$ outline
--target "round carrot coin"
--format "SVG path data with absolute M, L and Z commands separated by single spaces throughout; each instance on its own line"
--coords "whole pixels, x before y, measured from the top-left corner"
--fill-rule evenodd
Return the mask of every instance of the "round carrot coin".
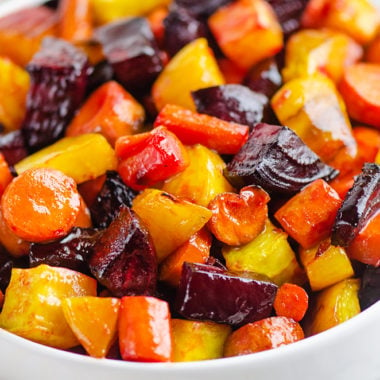
M 10 229 L 18 236 L 28 241 L 35 242 L 47 241 L 65 236 L 74 225 L 79 213 L 81 206 L 80 196 L 77 190 L 75 181 L 61 172 L 57 170 L 46 168 L 33 168 L 24 172 L 17 177 L 9 184 L 4 193 L 1 200 L 1 206 L 4 218 Z

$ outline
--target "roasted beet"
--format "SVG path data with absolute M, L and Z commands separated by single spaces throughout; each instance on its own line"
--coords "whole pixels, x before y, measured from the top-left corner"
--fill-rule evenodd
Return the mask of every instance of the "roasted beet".
M 372 305 L 380 299 L 380 267 L 367 266 L 364 272 L 362 277 L 360 289 L 358 294 L 361 308 L 363 310 L 367 308 Z
M 16 130 L 0 135 L 0 151 L 4 156 L 6 160 L 9 165 L 13 165 L 22 159 L 26 157 L 28 153 L 23 134 L 21 130 Z
M 254 92 L 242 85 L 236 84 L 225 84 L 227 85 L 216 86 L 200 89 L 192 92 L 192 96 L 198 112 L 203 113 L 220 118 L 220 119 L 250 126 L 251 127 L 262 121 L 264 105 L 268 103 L 268 97 Z
M 163 67 L 162 61 L 160 57 L 160 52 L 149 25 L 146 19 L 141 17 L 122 19 L 124 20 L 111 23 L 97 29 L 95 35 L 98 41 L 102 44 L 104 53 L 107 59 L 113 67 L 117 79 L 131 92 L 143 93 L 151 84 L 161 71 Z
M 9 283 L 11 276 L 11 271 L 14 265 L 13 259 L 5 250 L 1 245 L 0 248 L 0 290 L 4 293 Z
M 55 241 L 50 243 L 42 244 L 35 243 L 30 246 L 29 257 L 30 266 L 33 267 L 43 264 L 54 266 L 64 267 L 85 273 L 89 273 L 89 270 L 87 260 L 92 253 L 92 250 L 100 234 L 97 230 L 80 228 L 76 227 L 65 237 L 59 241 Z
M 201 0 L 203 1 L 195 0 L 175 0 L 174 3 L 175 4 L 186 9 L 195 16 L 199 16 L 206 17 L 210 16 L 213 13 L 219 8 L 233 1 L 234 0 Z
M 43 41 L 40 51 L 36 53 L 31 61 L 26 67 L 31 77 L 31 87 L 27 97 L 27 109 L 22 128 L 28 148 L 32 151 L 37 150 L 54 142 L 62 136 L 66 127 L 84 98 L 89 75 L 91 71 L 87 57 L 83 52 L 64 40 L 51 37 L 46 37 Z
M 246 143 L 227 166 L 225 174 L 228 179 L 233 183 L 237 185 L 258 185 L 264 188 L 268 193 L 289 194 L 296 193 L 303 187 L 317 179 L 321 178 L 328 181 L 334 178 L 338 173 L 338 171 L 323 163 L 315 153 L 309 149 L 295 133 L 290 129 L 284 126 L 278 126 L 261 123 L 254 127 Z
M 108 227 L 117 215 L 121 206 L 125 206 L 132 207 L 132 201 L 137 193 L 126 185 L 122 180 L 118 173 L 114 171 L 108 171 L 106 174 L 106 179 L 97 197 L 91 206 L 90 209 L 92 220 L 95 227 L 104 228 Z
M 344 247 L 347 247 L 372 216 L 380 210 L 380 165 L 373 163 L 366 163 L 363 168 L 361 173 L 356 177 L 353 186 L 347 194 L 338 212 L 332 234 L 332 244 Z
M 227 323 L 233 325 L 241 325 L 267 317 L 271 314 L 274 298 L 277 290 L 277 286 L 271 282 L 259 280 L 248 276 L 239 276 L 223 270 L 217 267 L 202 264 L 186 263 L 183 266 L 181 279 L 176 298 L 176 309 L 182 316 L 192 319 L 209 320 L 221 323 Z
M 114 295 L 118 297 L 129 295 L 151 295 L 155 292 L 157 277 L 157 261 L 154 247 L 150 235 L 139 219 L 136 214 L 127 207 L 123 207 L 116 218 L 104 232 L 94 247 L 94 252 L 89 261 L 90 268 L 92 273 L 102 285 L 104 285 Z
M 99 87 L 103 84 L 113 79 L 114 74 L 113 71 L 112 67 L 109 63 L 108 61 L 104 60 L 95 65 L 91 74 L 89 77 L 89 79 L 87 88 L 87 92 L 88 96 L 90 94 Z

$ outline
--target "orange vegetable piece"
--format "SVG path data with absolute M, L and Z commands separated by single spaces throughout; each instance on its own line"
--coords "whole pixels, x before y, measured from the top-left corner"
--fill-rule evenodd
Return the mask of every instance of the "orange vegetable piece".
M 173 104 L 167 104 L 159 113 L 154 123 L 154 127 L 164 126 L 176 135 L 183 143 L 188 145 L 201 144 L 222 154 L 236 154 L 248 139 L 249 130 L 248 126 L 222 120 L 212 116 L 197 113 Z
M 0 151 L 0 197 L 1 197 L 9 183 L 13 180 L 13 176 L 10 171 L 9 166 L 3 154 Z
M 106 174 L 104 174 L 91 180 L 89 180 L 78 185 L 78 190 L 81 195 L 83 198 L 85 203 L 90 207 L 96 199 L 99 193 L 102 188 L 106 178 Z
M 61 172 L 53 169 L 45 168 L 33 168 L 22 173 L 9 184 L 1 200 L 1 207 L 5 221 L 13 232 L 19 237 L 28 241 L 39 242 L 54 239 L 65 236 L 74 225 L 79 214 L 81 203 L 79 194 L 77 191 L 75 181 Z
M 90 296 L 72 297 L 64 299 L 62 303 L 63 312 L 67 322 L 78 340 L 90 356 L 100 358 L 104 358 L 107 354 L 110 348 L 117 336 L 117 328 L 120 300 L 116 298 L 105 298 Z
M 361 122 L 380 128 L 380 64 L 366 63 L 358 63 L 347 68 L 339 87 L 341 93 L 347 107 L 348 114 L 357 121 Z
M 221 72 L 227 84 L 242 83 L 247 74 L 247 70 L 242 68 L 235 63 L 231 60 L 227 58 L 219 58 L 217 62 Z
M 159 279 L 175 287 L 178 286 L 181 277 L 182 267 L 184 262 L 199 263 L 206 263 L 210 253 L 210 249 L 212 241 L 212 237 L 206 228 L 203 228 L 190 237 L 188 241 L 183 244 L 165 259 L 161 264 L 159 271 Z
M 119 344 L 121 356 L 125 360 L 152 362 L 167 362 L 171 360 L 172 352 L 172 343 L 170 323 L 170 314 L 167 302 L 153 297 L 143 296 L 126 296 L 121 299 L 121 305 L 119 319 Z
M 273 56 L 281 50 L 283 46 L 283 35 L 281 27 L 273 10 L 269 4 L 263 0 L 239 0 L 220 8 L 208 20 L 209 26 L 219 46 L 225 55 L 239 66 L 248 69 L 253 65 L 263 59 Z
M 365 58 L 367 58 L 365 60 L 371 63 L 373 63 L 380 64 L 380 36 L 377 36 L 369 45 L 366 50 Z
M 304 338 L 304 333 L 299 323 L 289 318 L 281 316 L 271 317 L 260 320 L 253 323 L 249 323 L 235 331 L 227 338 L 224 350 L 224 356 L 228 357 L 248 354 L 271 349 L 292 343 L 300 340 Z
M 168 14 L 168 9 L 163 6 L 155 8 L 146 16 L 154 36 L 159 45 L 160 44 L 161 44 L 163 40 L 164 33 L 165 27 L 164 29 L 164 24 L 163 22 L 166 17 Z
M 353 129 L 353 135 L 357 143 L 358 151 L 358 155 L 357 160 L 359 160 L 358 167 L 358 174 L 363 166 L 362 165 L 366 162 L 375 162 L 376 155 L 380 148 L 380 131 L 368 127 L 362 126 L 358 126 Z
M 81 196 L 80 197 L 80 206 L 78 215 L 74 224 L 74 226 L 78 227 L 87 228 L 91 227 L 92 225 L 91 215 L 89 210 L 86 204 Z
M 91 5 L 91 0 L 60 0 L 59 5 L 59 36 L 64 39 L 73 42 L 89 39 L 92 37 L 93 29 L 93 25 Z
M 321 240 L 329 236 L 338 210 L 342 202 L 335 190 L 322 179 L 318 179 L 304 188 L 287 202 L 275 213 L 275 217 L 287 233 L 305 248 L 309 248 L 316 244 Z
M 304 288 L 295 284 L 287 283 L 283 283 L 278 290 L 274 302 L 274 308 L 277 316 L 281 316 L 285 317 L 290 318 L 298 322 L 302 320 L 308 308 L 308 302 L 309 298 L 307 293 Z
M 129 135 L 138 130 L 145 118 L 145 113 L 143 107 L 120 85 L 114 81 L 109 81 L 104 84 L 95 91 L 92 94 L 83 105 L 66 130 L 66 136 L 75 136 L 87 133 L 99 133 L 103 134 L 110 144 L 114 145 L 117 138 L 124 135 Z
M 260 187 L 252 186 L 246 186 L 240 190 L 240 194 L 230 193 L 225 193 L 219 194 L 209 203 L 209 208 L 212 212 L 212 216 L 208 223 L 210 230 L 215 236 L 219 240 L 229 245 L 237 246 L 245 244 L 252 240 L 261 233 L 264 228 L 268 215 L 268 211 L 267 204 L 270 199 L 269 195 Z

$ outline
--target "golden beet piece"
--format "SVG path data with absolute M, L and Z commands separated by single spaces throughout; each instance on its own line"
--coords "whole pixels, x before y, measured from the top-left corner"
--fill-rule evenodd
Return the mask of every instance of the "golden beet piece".
M 226 244 L 234 246 L 245 244 L 252 240 L 259 235 L 264 228 L 268 215 L 268 211 L 267 204 L 270 199 L 269 195 L 260 187 L 252 186 L 246 186 L 240 190 L 240 194 L 230 193 L 223 193 L 216 196 L 210 203 L 208 207 L 212 212 L 212 216 L 207 225 L 216 238 Z

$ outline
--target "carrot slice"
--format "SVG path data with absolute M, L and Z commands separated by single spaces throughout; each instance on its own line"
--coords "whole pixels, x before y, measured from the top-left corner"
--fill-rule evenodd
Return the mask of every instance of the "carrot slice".
M 13 178 L 12 174 L 11 174 L 9 166 L 3 154 L 1 152 L 0 155 L 0 198 L 4 192 L 4 191 L 7 186 L 11 181 Z
M 285 283 L 278 290 L 274 302 L 274 308 L 277 316 L 281 316 L 285 317 L 290 318 L 298 322 L 303 318 L 308 308 L 308 295 L 306 291 L 301 287 L 295 284 Z
M 53 169 L 45 168 L 32 168 L 22 173 L 9 184 L 1 200 L 1 207 L 5 221 L 13 232 L 24 240 L 35 242 L 40 242 L 65 236 L 74 225 L 77 219 L 81 206 L 80 196 L 77 190 L 75 181 L 61 172 Z

